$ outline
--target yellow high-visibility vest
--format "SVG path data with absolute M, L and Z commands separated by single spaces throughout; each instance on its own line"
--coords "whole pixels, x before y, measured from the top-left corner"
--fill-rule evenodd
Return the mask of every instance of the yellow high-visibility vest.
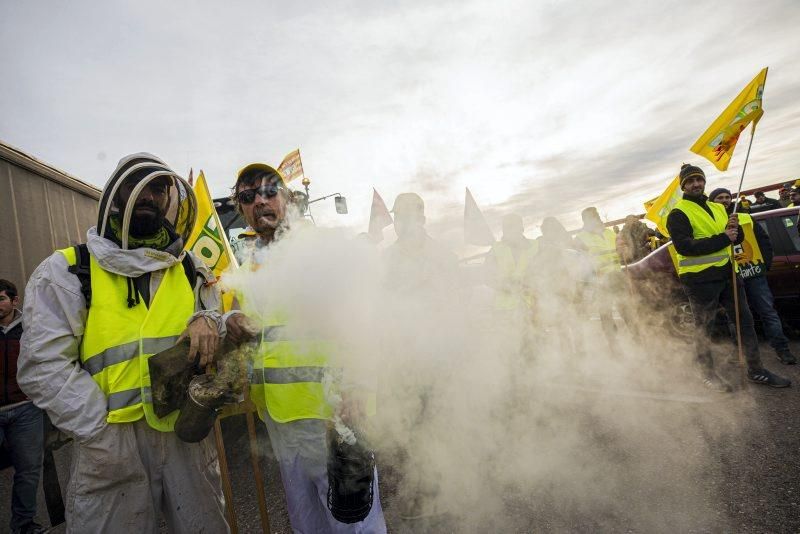
M 580 232 L 575 236 L 586 248 L 589 254 L 592 256 L 595 268 L 598 273 L 604 274 L 619 271 L 621 265 L 619 256 L 616 249 L 616 234 L 611 228 L 606 228 L 601 234 L 585 231 Z
M 692 227 L 694 239 L 707 238 L 724 233 L 729 217 L 723 205 L 712 202 L 706 203 L 712 212 L 713 217 L 698 204 L 681 198 L 674 207 L 686 215 Z M 728 245 L 715 252 L 700 256 L 687 256 L 677 253 L 678 263 L 678 274 L 696 273 L 712 267 L 725 266 L 731 258 L 731 247 Z
M 81 366 L 90 374 L 106 396 L 108 412 L 107 423 L 125 423 L 137 421 L 144 417 L 152 428 L 165 432 L 172 431 L 179 412 L 177 410 L 163 418 L 158 418 L 153 411 L 148 359 L 154 354 L 172 347 L 184 329 L 195 308 L 194 292 L 188 281 L 182 264 L 178 263 L 167 269 L 149 308 L 143 301 L 129 308 L 126 301 L 128 278 L 103 270 L 93 256 L 89 256 L 92 297 L 80 347 Z M 77 260 L 74 247 L 57 251 L 64 255 L 69 265 L 75 265 Z
M 329 419 L 332 415 L 332 410 L 325 398 L 323 379 L 326 373 L 332 372 L 328 366 L 328 356 L 333 348 L 330 343 L 313 340 L 292 340 L 285 337 L 286 327 L 279 325 L 272 325 L 264 329 L 262 342 L 253 365 L 253 374 L 250 387 L 250 395 L 259 412 L 260 418 L 265 419 L 265 411 L 275 421 L 282 423 L 303 419 Z
M 491 251 L 495 261 L 496 270 L 495 275 L 495 308 L 499 310 L 512 310 L 530 304 L 524 281 L 531 263 L 538 249 L 538 242 L 532 240 L 520 254 L 518 258 L 515 259 L 512 249 L 507 243 L 501 241 L 494 244 Z
M 284 313 L 276 313 L 264 318 L 259 311 L 250 308 L 246 295 L 237 292 L 236 298 L 245 313 L 263 327 L 261 344 L 254 353 L 252 377 L 250 383 L 250 397 L 257 409 L 261 419 L 265 421 L 267 413 L 275 422 L 284 423 L 304 419 L 330 419 L 334 411 L 326 398 L 323 379 L 330 375 L 333 387 L 337 387 L 340 370 L 331 368 L 330 359 L 337 349 L 335 344 L 326 340 L 293 338 L 287 325 L 293 320 Z M 349 392 L 364 400 L 366 415 L 375 415 L 377 401 L 374 391 Z M 255 262 L 252 257 L 241 265 L 242 269 L 256 271 L 267 266 Z
M 273 420 L 282 423 L 303 419 L 329 419 L 332 415 L 332 409 L 326 399 L 322 381 L 326 373 L 330 372 L 328 366 L 328 356 L 332 349 L 332 345 L 323 341 L 289 339 L 285 325 L 288 318 L 278 313 L 264 319 L 257 310 L 250 309 L 247 296 L 239 293 L 236 298 L 244 312 L 264 327 L 261 344 L 254 354 L 253 371 L 250 383 L 250 397 L 258 410 L 259 416 L 264 421 L 267 412 Z M 243 263 L 241 269 L 255 271 L 266 266 L 257 263 L 251 259 Z

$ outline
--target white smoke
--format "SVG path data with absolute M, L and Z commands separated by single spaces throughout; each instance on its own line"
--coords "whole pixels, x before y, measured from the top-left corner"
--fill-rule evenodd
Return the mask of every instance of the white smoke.
M 331 365 L 344 368 L 345 387 L 373 387 L 377 392 L 377 414 L 360 424 L 377 454 L 379 472 L 386 470 L 398 484 L 397 494 L 383 492 L 390 523 L 401 503 L 416 497 L 443 514 L 439 528 L 445 531 L 608 530 L 627 524 L 631 531 L 676 531 L 730 528 L 725 517 L 709 513 L 719 498 L 697 485 L 710 471 L 710 446 L 723 435 L 736 440 L 736 420 L 728 404 L 698 388 L 698 374 L 692 367 L 692 349 L 684 340 L 670 336 L 657 319 L 657 305 L 623 298 L 626 280 L 595 286 L 573 254 L 539 263 L 533 282 L 534 317 L 494 311 L 492 289 L 481 283 L 481 266 L 459 264 L 446 245 L 431 240 L 422 253 L 394 244 L 380 251 L 367 238 L 347 236 L 343 231 L 295 225 L 289 233 L 258 254 L 259 271 L 244 270 L 226 277 L 227 284 L 244 295 L 248 309 L 265 317 L 280 315 L 295 339 L 326 339 L 338 347 Z M 630 329 L 616 316 L 617 331 L 610 345 L 598 319 L 595 303 L 611 300 L 629 311 Z

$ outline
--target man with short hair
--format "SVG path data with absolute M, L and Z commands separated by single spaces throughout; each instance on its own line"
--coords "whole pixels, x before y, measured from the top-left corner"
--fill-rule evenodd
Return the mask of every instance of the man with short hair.
M 711 331 L 718 308 L 722 305 L 730 317 L 735 317 L 734 291 L 738 292 L 741 334 L 748 366 L 747 376 L 751 382 L 779 388 L 791 386 L 790 381 L 765 369 L 761 362 L 752 316 L 747 305 L 747 299 L 739 284 L 734 287 L 732 281 L 731 244 L 740 245 L 745 238 L 736 215 L 728 215 L 722 205 L 710 202 L 704 194 L 706 181 L 704 172 L 698 167 L 684 163 L 679 174 L 680 186 L 684 194 L 667 217 L 667 227 L 677 253 L 678 274 L 689 301 L 698 331 L 695 339 L 697 360 L 702 369 L 704 385 L 709 389 L 720 392 L 729 392 L 733 389 L 715 371 L 708 335 Z
M 385 283 L 391 290 L 389 320 L 406 327 L 397 329 L 400 337 L 389 340 L 387 347 L 403 348 L 404 356 L 391 355 L 388 359 L 396 363 L 402 361 L 415 371 L 392 377 L 386 387 L 395 398 L 414 390 L 419 402 L 410 411 L 401 413 L 402 425 L 409 427 L 397 444 L 402 453 L 395 455 L 395 467 L 402 477 L 397 494 L 397 506 L 401 520 L 415 523 L 411 531 L 429 531 L 427 523 L 447 512 L 440 497 L 439 481 L 433 472 L 435 460 L 432 450 L 424 445 L 430 436 L 432 418 L 439 410 L 440 395 L 435 394 L 441 386 L 439 377 L 444 376 L 452 363 L 438 345 L 444 331 L 448 340 L 455 339 L 457 322 L 449 315 L 459 298 L 458 267 L 456 256 L 428 233 L 424 199 L 414 191 L 397 194 L 391 211 L 397 240 L 384 251 Z M 509 235 L 522 230 L 514 223 Z M 413 325 L 414 336 L 408 336 L 408 324 Z
M 8 280 L 0 279 L 0 350 L 1 356 L 0 379 L 2 383 L 2 399 L 0 399 L 0 445 L 10 457 L 10 462 L 14 469 L 14 476 L 12 490 L 10 532 L 30 534 L 42 532 L 46 529 L 34 522 L 43 450 L 44 435 L 43 414 L 20 389 L 17 380 L 17 364 L 20 348 L 20 340 L 23 331 L 22 314 L 18 311 L 19 299 L 16 286 Z
M 148 358 L 189 337 L 188 360 L 203 368 L 211 362 L 224 327 L 218 312 L 219 298 L 212 273 L 199 258 L 183 248 L 196 220 L 196 201 L 191 187 L 161 160 L 150 154 L 138 153 L 123 158 L 102 190 L 97 226 L 87 230 L 87 244 L 58 250 L 38 266 L 27 284 L 24 311 L 25 331 L 23 335 L 18 378 L 23 391 L 48 414 L 54 425 L 74 438 L 72 468 L 66 498 L 67 532 L 157 532 L 162 514 L 171 532 L 227 532 L 217 453 L 211 436 L 198 443 L 184 443 L 173 432 L 179 410 L 158 418 L 153 408 Z
M 500 241 L 496 242 L 492 247 L 486 261 L 490 282 L 495 292 L 495 309 L 499 311 L 523 313 L 525 319 L 530 320 L 529 316 L 532 297 L 532 284 L 529 279 L 533 259 L 538 249 L 538 243 L 525 237 L 522 217 L 517 214 L 508 214 L 502 218 L 503 233 Z
M 770 210 L 782 208 L 779 201 L 775 199 L 767 197 L 763 191 L 757 191 L 754 193 L 755 201 L 751 206 L 751 213 Z
M 736 269 L 743 281 L 748 302 L 761 319 L 766 337 L 781 363 L 788 365 L 797 364 L 796 358 L 790 350 L 788 340 L 784 334 L 780 317 L 774 307 L 774 298 L 767 281 L 766 274 L 772 263 L 773 251 L 769 236 L 762 226 L 755 223 L 750 215 L 746 213 L 739 213 L 739 222 L 744 234 L 744 242 L 735 248 Z M 723 205 L 728 213 L 733 211 L 732 197 L 729 189 L 719 188 L 711 192 L 709 200 Z M 735 318 L 728 316 L 729 323 L 733 324 Z
M 613 316 L 613 310 L 615 302 L 621 316 L 629 328 L 635 332 L 635 326 L 629 310 L 630 302 L 623 298 L 627 291 L 621 271 L 621 261 L 617 251 L 617 233 L 612 229 L 605 226 L 595 207 L 589 207 L 582 211 L 583 228 L 576 235 L 574 239 L 577 248 L 585 252 L 592 258 L 597 278 L 592 282 L 595 289 L 594 299 L 598 309 L 602 327 L 612 352 L 617 350 L 616 333 L 617 328 Z
M 264 332 L 253 367 L 250 396 L 267 428 L 272 448 L 278 462 L 284 487 L 291 526 L 295 533 L 386 533 L 386 527 L 379 498 L 377 475 L 375 471 L 372 508 L 365 519 L 351 524 L 338 522 L 327 507 L 328 488 L 326 432 L 333 411 L 324 394 L 323 379 L 331 372 L 326 340 L 286 339 L 287 332 L 294 330 L 293 317 L 279 312 L 273 317 L 261 317 L 261 311 L 248 304 L 248 294 L 238 294 L 236 305 L 241 307 L 225 314 L 228 339 L 237 344 L 254 337 L 254 332 Z M 280 240 L 293 238 L 292 227 L 298 222 L 290 222 L 291 195 L 279 172 L 267 164 L 253 163 L 240 169 L 233 190 L 233 197 L 245 221 L 258 235 L 250 255 L 242 265 L 244 269 L 268 269 L 269 255 L 262 252 Z
M 795 188 L 790 189 L 789 196 L 790 204 L 786 207 L 796 207 L 800 206 L 800 188 Z

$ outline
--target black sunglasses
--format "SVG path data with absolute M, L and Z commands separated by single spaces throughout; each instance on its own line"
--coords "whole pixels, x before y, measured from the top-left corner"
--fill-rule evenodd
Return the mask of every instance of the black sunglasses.
M 281 187 L 279 184 L 272 183 L 272 184 L 261 185 L 260 187 L 240 191 L 237 195 L 237 199 L 240 204 L 249 204 L 253 203 L 257 194 L 265 198 L 271 198 L 277 195 Z

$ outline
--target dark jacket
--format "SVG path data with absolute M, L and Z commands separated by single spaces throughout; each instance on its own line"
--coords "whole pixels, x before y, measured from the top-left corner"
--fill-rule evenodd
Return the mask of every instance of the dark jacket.
M 754 230 L 754 234 L 760 250 L 763 257 L 765 266 L 768 271 L 771 267 L 772 261 L 775 254 L 768 234 L 755 220 L 753 224 Z
M 21 391 L 17 383 L 17 361 L 19 356 L 20 340 L 23 331 L 22 324 L 22 315 L 16 312 L 17 316 L 8 327 L 0 327 L 0 379 L 2 382 L 2 396 L 0 399 L 0 406 L 4 406 L 21 402 L 27 400 L 27 396 Z
M 685 256 L 700 256 L 714 253 L 731 245 L 730 241 L 725 232 L 705 238 L 695 239 L 692 226 L 686 214 L 677 209 L 673 209 L 667 217 L 667 227 L 677 252 Z M 732 276 L 730 263 L 722 266 L 708 268 L 698 273 L 687 273 L 680 275 L 681 281 L 690 282 L 719 281 Z M 683 199 L 699 204 L 708 214 L 713 216 L 707 202 L 707 196 L 703 195 L 698 198 L 684 194 Z M 738 227 L 738 234 L 735 244 L 741 244 L 745 238 L 741 227 Z
M 752 203 L 749 210 L 753 213 L 770 210 L 779 209 L 783 207 L 780 202 L 776 199 L 765 197 L 765 200 L 763 204 Z

